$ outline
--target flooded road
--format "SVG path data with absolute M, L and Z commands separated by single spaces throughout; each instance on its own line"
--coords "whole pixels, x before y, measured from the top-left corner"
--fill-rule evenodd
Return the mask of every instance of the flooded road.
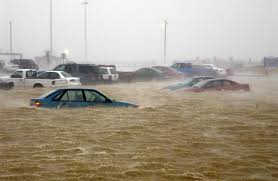
M 38 96 L 51 89 L 14 89 L 10 91 L 0 91 L 0 180 L 107 180 L 229 180 L 255 181 L 264 180 L 278 180 L 278 77 L 233 77 L 243 83 L 250 83 L 251 92 L 217 92 L 199 93 L 171 92 L 160 89 L 170 83 L 162 82 L 104 85 L 94 87 L 109 96 L 118 100 L 127 101 L 141 105 L 140 109 L 112 108 L 98 108 L 49 110 L 29 108 L 29 99 Z

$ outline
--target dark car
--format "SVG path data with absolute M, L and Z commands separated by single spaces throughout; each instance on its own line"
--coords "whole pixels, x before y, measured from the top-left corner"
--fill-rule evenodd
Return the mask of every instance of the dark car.
M 68 73 L 75 77 L 79 77 L 82 84 L 88 84 L 100 82 L 105 81 L 114 81 L 118 80 L 118 74 L 117 74 L 115 65 L 105 65 L 85 64 L 78 64 L 72 63 L 74 64 L 62 64 L 53 69 L 54 70 L 59 71 L 63 71 Z
M 12 89 L 14 86 L 15 85 L 11 82 L 4 82 L 4 81 L 0 79 L 0 89 L 7 90 Z
M 72 63 L 74 64 L 62 64 L 53 69 L 54 70 L 58 71 L 62 71 L 66 72 L 70 74 L 74 77 L 79 77 L 82 84 L 86 84 L 94 82 L 98 80 L 98 67 L 97 67 L 93 64 L 78 64 Z
M 157 69 L 153 68 L 142 68 L 134 72 L 133 79 L 133 80 L 138 81 L 147 81 L 156 80 L 160 80 L 164 79 L 164 77 L 163 72 Z
M 38 65 L 36 65 L 34 61 L 31 59 L 14 59 L 9 62 L 16 65 L 18 65 L 18 68 L 21 69 L 34 69 L 38 70 Z
M 172 90 L 176 90 L 184 88 L 190 87 L 200 82 L 201 81 L 209 79 L 215 79 L 215 77 L 207 76 L 195 76 L 197 77 L 192 77 L 187 79 L 184 81 L 180 83 L 165 87 L 164 89 L 168 89 L 174 91 Z
M 139 106 L 134 104 L 112 100 L 104 95 L 98 91 L 93 89 L 83 89 L 79 88 L 73 89 L 74 88 L 70 88 L 66 89 L 60 89 L 51 91 L 43 95 L 38 98 L 34 98 L 30 100 L 30 105 L 35 107 L 52 108 L 71 108 L 92 107 L 98 106 L 119 107 L 125 107 L 136 108 Z
M 170 67 L 162 66 L 153 66 L 152 68 L 160 70 L 164 75 L 164 78 L 167 79 L 183 78 L 184 78 L 184 74 Z
M 207 91 L 240 91 L 238 90 L 250 91 L 250 89 L 249 84 L 241 84 L 231 80 L 225 79 L 208 79 L 210 80 L 205 80 L 200 82 L 196 84 L 191 87 L 184 89 L 186 91 L 200 92 Z

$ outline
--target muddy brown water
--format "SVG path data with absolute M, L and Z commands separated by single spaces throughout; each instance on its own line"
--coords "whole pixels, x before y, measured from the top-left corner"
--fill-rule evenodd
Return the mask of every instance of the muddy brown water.
M 136 103 L 142 106 L 138 109 L 110 108 L 63 109 L 57 110 L 29 108 L 29 99 L 40 95 L 51 89 L 14 89 L 10 91 L 0 91 L 0 180 L 47 180 L 147 180 L 240 180 L 245 181 L 278 180 L 278 77 L 234 77 L 235 80 L 250 83 L 252 91 L 248 92 L 218 92 L 198 93 L 172 92 L 161 90 L 162 87 L 169 84 L 169 82 L 159 82 L 106 85 L 95 86 L 95 88 L 116 99 Z

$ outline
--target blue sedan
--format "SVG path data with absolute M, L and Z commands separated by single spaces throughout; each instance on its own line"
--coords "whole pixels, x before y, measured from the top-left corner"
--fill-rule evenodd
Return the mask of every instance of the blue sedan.
M 173 85 L 165 87 L 164 89 L 172 90 L 172 91 L 184 88 L 187 88 L 192 86 L 197 83 L 201 81 L 210 79 L 214 79 L 214 77 L 208 76 L 198 76 L 190 78 L 187 79 L 183 82 Z
M 60 89 L 51 91 L 43 95 L 38 98 L 34 98 L 30 100 L 30 105 L 35 107 L 52 108 L 76 108 L 81 107 L 98 106 L 127 107 L 136 108 L 139 106 L 134 104 L 123 102 L 115 101 L 110 99 L 98 91 L 93 89 L 68 88 L 70 89 Z

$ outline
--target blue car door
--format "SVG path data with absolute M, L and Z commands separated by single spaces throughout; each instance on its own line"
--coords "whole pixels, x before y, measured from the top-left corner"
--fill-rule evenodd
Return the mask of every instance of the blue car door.
M 70 90 L 66 90 L 62 96 L 59 101 L 58 107 L 63 108 L 70 107 L 68 108 L 80 107 L 84 107 L 89 106 L 89 103 L 85 101 L 85 97 L 83 91 L 78 89 L 74 89 Z

